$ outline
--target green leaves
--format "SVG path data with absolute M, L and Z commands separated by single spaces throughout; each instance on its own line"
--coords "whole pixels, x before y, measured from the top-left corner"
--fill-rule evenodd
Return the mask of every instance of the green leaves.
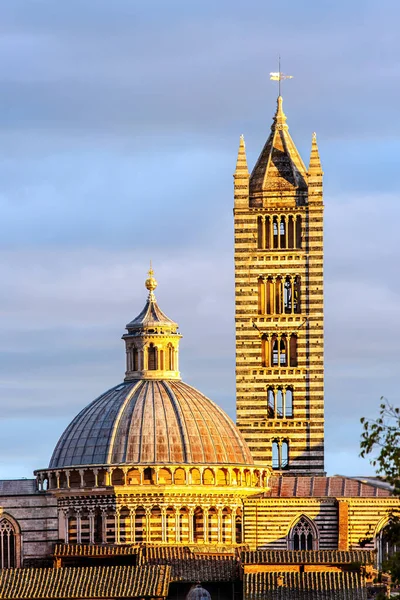
M 377 470 L 378 475 L 381 475 L 386 481 L 394 486 L 394 493 L 400 495 L 400 409 L 391 405 L 386 399 L 381 398 L 380 410 L 378 418 L 374 420 L 369 420 L 364 417 L 360 419 L 363 429 L 361 436 L 360 449 L 360 457 L 366 457 L 371 454 L 370 462 Z

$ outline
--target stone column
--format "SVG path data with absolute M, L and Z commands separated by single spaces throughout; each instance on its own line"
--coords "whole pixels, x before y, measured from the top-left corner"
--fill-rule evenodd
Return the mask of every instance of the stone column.
M 146 542 L 150 542 L 150 532 L 151 514 L 151 509 L 147 508 L 146 511 Z
M 204 507 L 203 510 L 203 537 L 204 543 L 208 543 L 208 527 L 209 521 L 208 516 L 208 507 Z
M 76 508 L 75 511 L 76 518 L 77 536 L 77 542 L 78 544 L 81 543 L 81 508 Z
M 107 541 L 107 523 L 108 509 L 103 507 L 102 509 L 101 507 L 102 523 L 102 543 L 106 543 Z
M 189 544 L 193 544 L 194 542 L 194 522 L 193 524 L 194 518 L 194 508 L 189 508 L 189 512 L 188 517 L 189 521 L 188 526 L 189 540 Z
M 234 508 L 232 509 L 231 518 L 231 542 L 232 544 L 236 543 L 236 508 Z
M 175 540 L 178 544 L 180 541 L 180 525 L 179 521 L 180 513 L 178 508 L 175 508 Z
M 165 543 L 168 541 L 167 538 L 167 508 L 165 507 L 161 507 L 161 513 L 162 533 L 162 542 Z
M 93 472 L 94 472 L 95 482 L 95 487 L 98 487 L 98 475 L 99 469 L 94 469 Z
M 70 470 L 66 470 L 65 472 L 66 476 L 66 487 L 69 488 L 70 488 Z
M 223 524 L 223 518 L 222 509 L 220 506 L 218 509 L 218 513 L 217 517 L 218 521 L 218 543 L 222 543 L 223 531 L 222 532 Z
M 135 539 L 136 537 L 135 533 L 136 521 L 135 517 L 136 513 L 136 509 L 135 508 L 131 508 L 130 511 L 130 528 L 131 532 L 130 539 L 131 543 L 135 543 Z
M 84 488 L 84 471 L 83 469 L 79 469 L 80 481 L 80 487 L 83 488 Z
M 115 542 L 118 544 L 120 544 L 120 511 L 118 507 L 115 510 Z
M 92 544 L 94 543 L 94 523 L 95 513 L 94 509 L 89 509 L 88 513 L 89 525 L 89 543 Z

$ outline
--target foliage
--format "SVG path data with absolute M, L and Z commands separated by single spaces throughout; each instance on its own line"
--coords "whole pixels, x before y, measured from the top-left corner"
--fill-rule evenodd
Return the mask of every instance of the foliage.
M 378 418 L 374 420 L 368 420 L 364 417 L 360 419 L 363 425 L 363 429 L 360 446 L 361 450 L 360 456 L 365 457 L 368 455 L 372 455 L 370 462 L 376 468 L 378 475 L 384 476 L 384 479 L 394 487 L 394 494 L 400 495 L 400 408 L 394 406 L 389 403 L 383 398 L 381 398 L 380 412 Z
M 363 426 L 360 446 L 361 450 L 360 457 L 371 455 L 370 463 L 376 468 L 378 474 L 387 482 L 393 486 L 393 494 L 400 496 L 400 409 L 392 405 L 385 399 L 381 398 L 379 417 L 374 420 L 360 419 Z M 384 532 L 386 542 L 394 549 L 400 548 L 400 516 L 398 511 L 393 510 L 388 513 L 388 523 Z M 382 570 L 391 574 L 392 583 L 400 584 L 400 552 L 393 552 L 383 561 Z M 369 537 L 367 532 L 365 540 L 369 542 Z

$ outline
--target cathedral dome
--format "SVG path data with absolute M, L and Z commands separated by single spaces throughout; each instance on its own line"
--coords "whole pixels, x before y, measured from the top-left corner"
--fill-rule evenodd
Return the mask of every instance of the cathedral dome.
M 254 465 L 250 451 L 240 432 L 222 409 L 196 389 L 181 381 L 140 379 L 123 383 L 107 391 L 82 410 L 66 429 L 55 448 L 50 464 L 51 469 L 82 465 L 157 464 L 213 464 Z

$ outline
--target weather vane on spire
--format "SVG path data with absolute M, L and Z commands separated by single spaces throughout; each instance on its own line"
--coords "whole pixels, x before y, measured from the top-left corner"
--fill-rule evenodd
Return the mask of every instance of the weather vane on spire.
M 278 91 L 279 91 L 278 95 L 281 96 L 281 81 L 287 79 L 291 79 L 294 77 L 290 75 L 286 75 L 281 72 L 281 59 L 279 55 L 279 57 L 278 65 L 279 69 L 278 72 L 271 72 L 270 75 L 270 80 L 274 81 L 278 81 Z

